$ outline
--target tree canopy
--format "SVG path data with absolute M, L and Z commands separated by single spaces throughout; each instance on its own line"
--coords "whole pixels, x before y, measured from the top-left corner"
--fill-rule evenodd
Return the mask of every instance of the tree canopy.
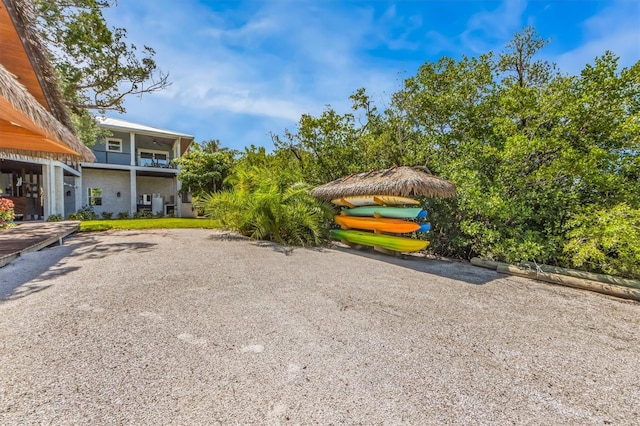
M 180 172 L 178 177 L 181 182 L 182 188 L 182 192 L 189 192 L 196 198 L 222 189 L 224 181 L 229 175 L 234 163 L 234 157 L 238 152 L 222 147 L 219 140 L 210 140 L 190 145 L 189 151 L 183 156 L 174 160 L 180 167 Z
M 49 52 L 53 64 L 58 74 L 66 105 L 71 112 L 78 135 L 88 146 L 95 142 L 98 130 L 90 111 L 104 112 L 110 110 L 125 112 L 124 101 L 127 96 L 149 93 L 164 89 L 170 84 L 167 74 L 160 71 L 154 59 L 155 52 L 150 46 L 144 46 L 141 50 L 126 41 L 127 32 L 125 28 L 109 27 L 102 13 L 103 9 L 117 5 L 117 0 L 35 0 L 39 31 Z
M 565 75 L 553 64 L 538 58 L 549 41 L 542 38 L 530 26 L 515 35 L 502 52 L 455 59 L 446 57 L 422 65 L 414 76 L 406 78 L 386 109 L 379 111 L 363 87 L 352 94 L 353 110 L 342 115 L 329 106 L 320 116 L 302 115 L 296 132 L 285 132 L 284 137 L 275 137 L 276 155 L 288 155 L 307 182 L 317 185 L 354 172 L 401 165 L 426 166 L 432 173 L 452 181 L 458 188 L 458 197 L 450 200 L 424 199 L 433 225 L 431 249 L 437 254 L 467 258 L 478 255 L 510 262 L 529 260 L 639 277 L 640 249 L 637 238 L 640 213 L 640 62 L 622 70 L 614 53 L 607 51 L 586 66 L 579 75 Z

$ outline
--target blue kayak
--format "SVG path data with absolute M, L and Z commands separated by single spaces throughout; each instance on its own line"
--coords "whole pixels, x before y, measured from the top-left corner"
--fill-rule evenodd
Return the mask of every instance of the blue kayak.
M 373 217 L 377 215 L 381 217 L 404 219 L 417 218 L 423 218 L 427 217 L 427 211 L 419 207 L 410 207 L 406 208 L 398 207 L 376 206 L 363 206 L 343 210 L 347 215 L 358 216 Z

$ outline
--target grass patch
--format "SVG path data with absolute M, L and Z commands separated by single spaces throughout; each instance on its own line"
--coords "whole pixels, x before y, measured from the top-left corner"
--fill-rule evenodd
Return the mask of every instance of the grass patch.
M 150 219 L 127 219 L 82 221 L 79 229 L 81 232 L 102 231 L 113 229 L 135 230 L 144 229 L 162 229 L 193 228 L 220 229 L 220 223 L 216 220 L 197 218 L 152 218 Z

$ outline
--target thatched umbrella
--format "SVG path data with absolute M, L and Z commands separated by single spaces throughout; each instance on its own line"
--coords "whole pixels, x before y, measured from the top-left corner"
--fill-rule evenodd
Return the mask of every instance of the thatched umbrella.
M 411 167 L 403 166 L 377 171 L 355 174 L 344 177 L 315 188 L 310 194 L 316 198 L 327 200 L 351 196 L 370 195 L 391 195 L 409 197 L 448 197 L 456 195 L 456 187 L 448 181 Z

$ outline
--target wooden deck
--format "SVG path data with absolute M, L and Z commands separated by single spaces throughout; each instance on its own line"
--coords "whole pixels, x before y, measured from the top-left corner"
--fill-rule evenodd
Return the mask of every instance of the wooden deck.
M 0 267 L 4 266 L 22 254 L 27 252 L 38 251 L 59 241 L 78 230 L 80 223 L 79 221 L 63 221 L 61 222 L 33 222 L 21 223 L 14 227 L 6 230 L 0 231 Z

